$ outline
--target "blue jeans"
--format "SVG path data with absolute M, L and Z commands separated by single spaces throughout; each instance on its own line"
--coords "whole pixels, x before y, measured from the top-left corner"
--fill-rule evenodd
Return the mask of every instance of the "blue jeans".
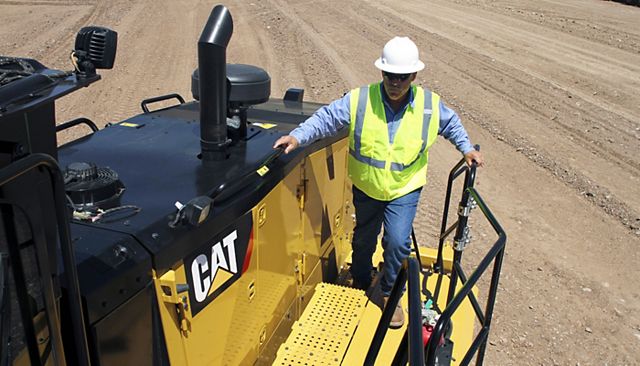
M 415 216 L 420 195 L 421 188 L 391 201 L 379 201 L 368 196 L 353 185 L 353 200 L 356 217 L 356 222 L 352 244 L 352 260 L 351 273 L 353 278 L 361 284 L 366 285 L 371 283 L 372 257 L 375 251 L 381 227 L 384 223 L 384 232 L 382 240 L 384 267 L 383 277 L 381 281 L 381 288 L 383 295 L 388 296 L 404 259 L 408 257 L 411 251 L 411 237 L 412 223 Z

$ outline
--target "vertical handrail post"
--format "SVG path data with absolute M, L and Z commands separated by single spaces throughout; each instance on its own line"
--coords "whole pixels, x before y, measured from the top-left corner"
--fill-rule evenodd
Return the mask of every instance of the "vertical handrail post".
M 408 305 L 409 315 L 408 330 L 409 364 L 413 366 L 424 365 L 424 355 L 422 326 L 422 306 L 420 286 L 420 270 L 418 262 L 415 258 L 408 258 Z

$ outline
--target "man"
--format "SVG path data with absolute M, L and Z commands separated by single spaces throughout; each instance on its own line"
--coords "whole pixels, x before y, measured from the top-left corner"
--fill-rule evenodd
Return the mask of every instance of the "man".
M 286 153 L 323 137 L 332 135 L 348 124 L 350 130 L 348 171 L 353 184 L 353 200 L 356 216 L 356 222 L 352 244 L 352 262 L 351 273 L 356 287 L 367 289 L 371 283 L 372 260 L 381 226 L 385 226 L 382 240 L 384 265 L 381 287 L 386 302 L 403 260 L 410 254 L 411 246 L 410 234 L 421 190 L 426 181 L 428 150 L 439 134 L 451 141 L 462 154 L 469 165 L 474 161 L 480 166 L 484 164 L 482 155 L 474 149 L 458 116 L 441 102 L 438 95 L 411 84 L 416 79 L 416 73 L 424 68 L 424 63 L 419 60 L 419 53 L 415 44 L 407 37 L 395 37 L 385 45 L 381 57 L 374 62 L 375 66 L 382 71 L 382 82 L 352 90 L 343 97 L 320 109 L 287 136 L 283 136 L 275 142 L 274 147 L 282 147 Z M 401 327 L 404 322 L 404 313 L 399 304 L 394 313 L 390 326 L 394 328 Z

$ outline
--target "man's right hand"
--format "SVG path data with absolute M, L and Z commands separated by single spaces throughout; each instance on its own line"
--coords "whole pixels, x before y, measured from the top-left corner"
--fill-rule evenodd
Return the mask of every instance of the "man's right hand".
M 299 146 L 299 144 L 298 140 L 294 137 L 290 135 L 286 135 L 281 137 L 275 142 L 273 147 L 274 149 L 280 147 L 284 148 L 284 153 L 287 154 L 295 149 Z
M 478 151 L 474 149 L 465 154 L 464 153 L 464 158 L 468 166 L 471 167 L 473 162 L 476 162 L 479 167 L 483 167 L 485 165 L 484 163 L 484 159 L 480 151 Z

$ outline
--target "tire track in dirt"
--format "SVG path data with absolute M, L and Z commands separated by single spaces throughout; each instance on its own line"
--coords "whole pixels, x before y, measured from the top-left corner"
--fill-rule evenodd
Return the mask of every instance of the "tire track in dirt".
M 571 70 L 571 75 L 589 75 L 588 79 L 601 86 L 608 85 L 612 90 L 624 83 L 629 91 L 637 89 L 640 85 L 640 56 L 633 52 L 623 51 L 607 46 L 602 46 L 584 38 L 564 33 L 559 38 L 541 34 L 543 28 L 539 25 L 515 20 L 505 16 L 493 21 L 484 13 L 473 14 L 463 10 L 432 4 L 429 10 L 438 13 L 447 12 L 451 14 L 453 19 L 465 19 L 464 24 L 450 19 L 446 21 L 470 32 L 484 40 L 484 43 L 511 44 L 516 46 L 519 52 L 509 52 L 504 58 L 510 57 L 512 66 L 566 90 L 570 90 L 583 99 L 607 111 L 632 121 L 640 117 L 637 108 L 620 110 L 620 104 L 613 106 L 610 101 L 606 102 L 574 87 L 563 73 L 555 73 L 552 77 L 535 70 L 542 68 L 542 64 L 551 65 L 559 70 Z M 466 43 L 464 45 L 482 54 L 482 47 Z M 640 99 L 632 92 L 628 92 L 630 98 L 640 104 Z M 530 60 L 526 54 L 535 54 L 535 60 Z M 417 10 L 425 17 L 430 14 Z M 551 68 L 544 68 L 547 72 Z
M 513 106 L 519 106 L 519 110 L 538 116 L 538 121 L 552 120 L 556 124 L 547 128 L 559 129 L 573 137 L 574 140 L 580 140 L 584 146 L 590 146 L 593 154 L 608 155 L 628 165 L 624 168 L 631 168 L 635 174 L 640 172 L 640 163 L 625 155 L 604 145 L 604 141 L 596 141 L 592 135 L 588 135 L 578 128 L 574 127 L 575 123 L 564 122 L 565 118 L 558 118 L 559 114 L 564 115 L 568 113 L 558 113 L 560 107 L 577 110 L 567 103 L 561 104 L 557 103 L 554 96 L 546 96 L 551 99 L 545 102 L 545 106 L 552 106 L 552 110 L 547 112 L 539 109 L 536 105 L 529 104 L 520 100 L 509 91 L 493 85 L 490 79 L 468 73 L 467 69 L 449 65 L 454 69 L 472 79 L 486 89 L 506 100 Z M 542 78 L 538 78 L 536 74 L 531 74 L 536 80 L 528 82 L 512 74 L 502 72 L 502 76 L 508 79 L 505 84 L 516 87 L 511 91 L 533 90 L 541 95 L 548 94 L 548 84 L 553 85 L 553 89 L 568 96 L 574 94 L 565 89 L 547 81 Z M 601 116 L 596 115 L 602 111 L 590 112 L 582 109 L 583 119 L 595 125 L 600 125 L 603 130 L 610 134 L 617 133 L 614 129 L 610 128 L 610 124 L 603 121 Z M 483 67 L 495 73 L 509 69 L 509 65 L 493 62 L 479 61 Z M 593 150 L 593 143 L 598 149 Z M 632 141 L 625 141 L 631 145 Z M 533 83 L 541 84 L 535 86 Z
M 70 52 L 73 48 L 77 32 L 84 26 L 91 25 L 95 20 L 100 18 L 106 11 L 108 6 L 105 1 L 88 2 L 92 5 L 91 11 L 87 14 L 71 25 L 70 24 L 67 28 L 75 29 L 75 32 L 71 32 L 67 33 L 58 40 L 55 45 L 46 51 L 47 57 L 51 59 L 53 63 L 50 67 L 54 67 L 54 65 L 60 65 L 61 61 L 63 65 L 70 65 L 69 56 Z M 65 2 L 56 4 L 56 6 L 67 6 L 75 4 Z M 44 57 L 44 53 L 43 55 L 38 55 L 38 57 Z M 86 1 L 85 3 L 81 5 L 87 5 Z
M 230 10 L 233 14 L 234 28 L 234 33 L 228 49 L 228 63 L 239 63 L 253 65 L 260 67 L 267 71 L 271 78 L 271 95 L 278 98 L 286 89 L 287 85 L 281 85 L 281 81 L 283 77 L 273 43 L 265 31 L 265 27 L 256 11 L 258 7 L 256 3 L 239 1 L 235 6 L 230 6 Z
M 454 102 L 458 111 L 493 134 L 538 165 L 554 174 L 557 179 L 571 187 L 578 193 L 610 215 L 614 217 L 631 231 L 637 231 L 637 219 L 640 215 L 625 202 L 613 195 L 608 188 L 593 182 L 591 178 L 570 167 L 569 163 L 557 159 L 558 154 L 552 154 L 494 118 L 486 115 L 478 118 L 480 113 L 476 110 L 471 113 L 466 113 L 464 107 Z M 556 97 L 548 96 L 548 87 L 544 87 L 544 80 L 540 80 L 542 86 L 536 87 L 526 75 L 524 77 L 516 70 L 505 64 L 497 64 L 485 56 L 481 56 L 432 33 L 429 38 L 436 39 L 439 47 L 444 47 L 443 53 L 450 56 L 450 62 L 445 62 L 447 67 L 456 71 L 450 73 L 466 79 L 465 84 L 471 79 L 473 84 L 478 85 L 505 100 L 525 113 L 537 115 L 540 121 L 544 121 L 554 117 L 541 112 L 537 106 L 527 104 L 527 99 L 539 101 L 539 97 L 549 98 L 543 105 L 555 104 Z M 388 16 L 394 17 L 392 24 L 405 24 L 414 29 L 409 33 L 419 40 L 421 32 L 431 32 L 423 26 L 421 22 L 408 17 L 400 18 L 399 12 L 379 4 L 371 5 Z M 637 162 L 614 151 L 604 148 L 600 142 L 596 144 L 598 154 L 612 157 L 602 160 L 623 163 L 637 173 L 639 166 Z M 559 123 L 558 126 L 575 138 L 581 140 L 584 145 L 592 147 L 593 139 L 583 134 L 571 124 Z M 508 80 L 500 85 L 493 86 L 492 75 L 500 75 Z M 535 98 L 522 99 L 514 96 L 527 95 L 532 88 L 537 92 Z M 475 65 L 473 71 L 458 65 Z M 501 86 L 509 86 L 510 90 L 502 90 Z M 489 70 L 481 74 L 477 71 L 482 69 Z M 598 120 L 597 116 L 591 116 L 592 121 Z M 563 115 L 571 115 L 571 110 Z M 560 131 L 560 135 L 566 135 Z
M 628 9 L 608 1 L 593 0 L 587 5 L 584 0 L 572 1 L 558 1 L 540 0 L 533 2 L 522 1 L 509 3 L 461 0 L 454 0 L 453 3 L 504 15 L 513 18 L 518 18 L 534 24 L 539 24 L 548 29 L 550 28 L 560 32 L 570 33 L 586 37 L 603 45 L 613 46 L 622 50 L 627 50 L 637 54 L 640 43 L 640 32 L 634 32 L 629 25 L 637 22 L 637 18 L 640 14 L 640 9 Z M 618 11 L 612 11 L 618 7 Z
M 271 4 L 301 30 L 303 35 L 309 39 L 316 48 L 318 52 L 322 53 L 336 69 L 339 75 L 341 80 L 345 81 L 347 85 L 357 85 L 358 79 L 354 76 L 355 72 L 349 67 L 347 62 L 335 51 L 334 47 L 330 46 L 309 23 L 303 20 L 304 14 L 297 14 L 294 7 L 287 7 L 285 3 L 281 0 L 271 0 Z M 322 17 L 322 16 L 313 11 L 313 17 Z
M 177 92 L 188 100 L 192 96 L 184 92 L 189 90 L 191 73 L 195 67 L 191 66 L 196 58 L 197 38 L 188 28 L 194 21 L 195 12 L 191 10 L 186 13 L 186 1 L 163 1 L 159 4 L 155 1 L 146 1 L 135 4 L 121 26 L 128 31 L 123 35 L 122 50 L 123 64 L 129 65 L 127 69 L 118 71 L 108 82 L 112 85 L 118 85 L 117 89 L 122 91 L 121 95 L 102 98 L 115 102 L 115 108 L 109 112 L 109 121 L 116 122 L 136 115 L 143 112 L 140 107 L 140 102 L 145 99 L 170 93 Z M 148 13 L 147 6 L 163 6 L 167 10 L 160 14 Z M 158 105 L 151 105 L 150 109 L 155 109 Z M 180 11 L 180 17 L 175 19 Z M 168 35 L 180 35 L 172 37 Z
M 272 95 L 282 94 L 288 87 L 292 86 L 305 88 L 307 97 L 309 93 L 308 84 L 305 80 L 306 72 L 299 59 L 303 59 L 311 64 L 323 62 L 322 59 L 311 60 L 308 55 L 303 53 L 296 41 L 294 28 L 284 15 L 269 3 L 255 1 L 248 5 L 254 7 L 251 26 L 259 35 L 248 42 L 270 45 L 271 49 L 263 50 L 269 55 L 265 58 L 275 60 L 273 68 L 266 67 L 266 71 L 272 76 Z M 245 63 L 253 64 L 261 55 L 254 50 L 239 61 Z M 248 46 L 241 46 L 242 49 Z
M 65 63 L 60 62 L 53 53 L 65 46 L 69 51 L 73 48 L 72 39 L 78 29 L 71 28 L 76 22 L 91 14 L 95 9 L 92 4 L 58 6 L 52 7 L 44 5 L 8 5 L 0 4 L 3 17 L 1 53 L 5 55 L 12 55 L 37 59 L 49 67 L 59 67 L 58 65 L 70 66 L 68 59 L 69 52 L 66 52 Z M 36 20 L 33 14 L 39 14 Z
M 101 72 L 103 80 L 91 86 L 91 93 L 75 93 L 62 100 L 62 114 L 70 118 L 75 118 L 79 113 L 88 117 L 101 126 L 108 122 L 118 122 L 142 113 L 140 101 L 152 97 L 177 92 L 188 100 L 191 96 L 190 91 L 190 76 L 195 66 L 197 58 L 195 51 L 197 43 L 195 20 L 200 6 L 189 1 L 155 1 L 147 0 L 136 2 L 119 12 L 120 16 L 113 27 L 119 33 L 118 50 L 114 70 Z M 163 6 L 164 12 L 149 12 L 149 7 Z M 66 141 L 80 136 L 75 134 L 64 137 Z M 150 109 L 157 108 L 153 104 Z
M 307 18 L 312 17 L 319 20 L 333 19 L 331 15 L 334 10 L 321 4 L 306 3 L 310 6 L 314 6 L 314 10 L 301 13 L 296 12 L 296 5 L 289 5 L 280 0 L 269 0 L 264 5 L 262 17 L 264 26 L 268 31 L 276 49 L 277 56 L 281 63 L 281 67 L 291 71 L 292 64 L 296 75 L 290 75 L 283 80 L 283 85 L 292 86 L 297 82 L 303 81 L 303 86 L 311 91 L 311 100 L 317 101 L 321 98 L 333 99 L 340 95 L 339 93 L 348 91 L 353 85 L 357 85 L 359 80 L 358 75 L 332 46 L 324 34 L 324 30 L 315 28 L 314 23 Z
M 68 6 L 87 5 L 88 1 L 30 1 L 0 1 L 0 5 L 21 5 L 19 6 L 28 5 L 36 5 L 57 6 Z
M 491 117 L 476 111 L 471 112 L 465 111 L 464 107 L 455 102 L 453 104 L 460 110 L 465 117 L 489 131 L 501 141 L 506 143 L 541 167 L 549 171 L 559 180 L 570 187 L 576 192 L 611 216 L 615 218 L 628 229 L 632 232 L 636 232 L 638 223 L 636 218 L 640 217 L 639 213 L 633 209 L 625 202 L 612 193 L 607 187 L 596 184 L 587 176 L 570 167 L 568 163 L 559 162 L 557 157 L 523 136 L 506 127 L 501 125 L 499 121 Z M 492 91 L 514 104 L 518 104 L 518 100 L 498 89 L 489 86 L 485 84 L 484 88 Z M 533 108 L 521 104 L 522 110 L 543 116 L 540 112 Z M 482 79 L 471 77 L 476 83 L 482 83 Z M 460 72 L 464 72 L 467 70 L 451 67 Z M 567 131 L 573 130 L 567 127 Z

